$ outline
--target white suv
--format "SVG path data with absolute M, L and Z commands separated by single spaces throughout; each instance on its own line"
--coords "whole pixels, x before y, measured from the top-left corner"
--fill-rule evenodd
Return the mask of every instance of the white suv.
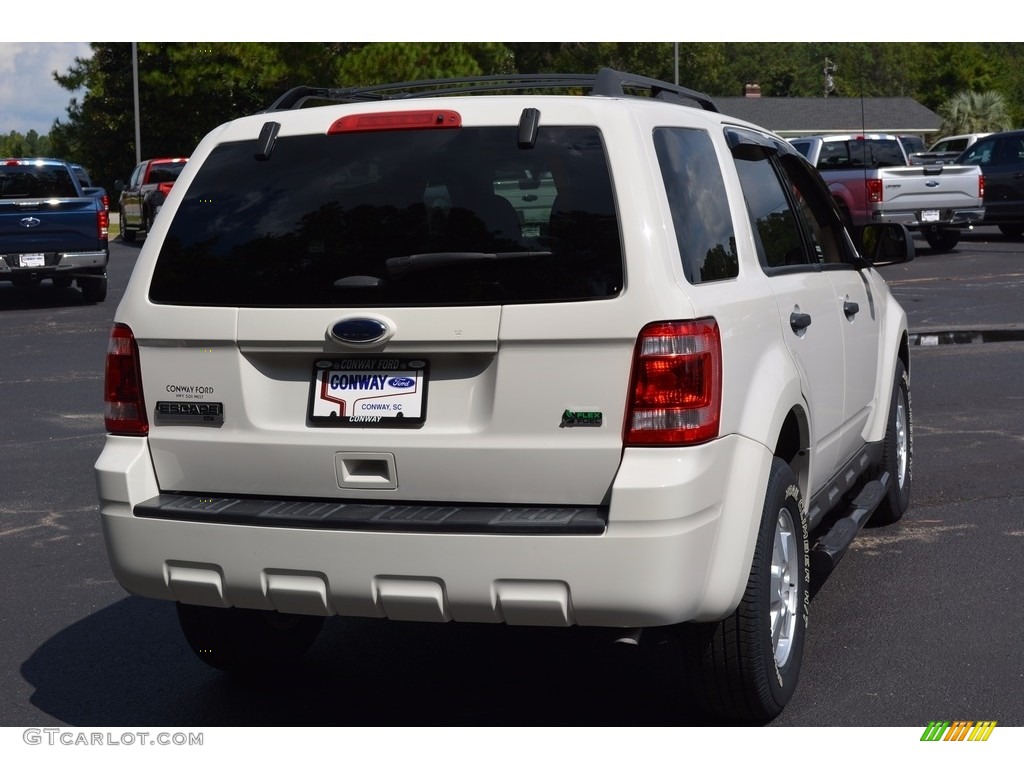
M 867 519 L 894 521 L 906 510 L 912 481 L 907 318 L 868 259 L 857 253 L 819 176 L 785 140 L 716 111 L 709 97 L 665 83 L 603 69 L 597 76 L 515 76 L 350 89 L 295 89 L 267 111 L 219 126 L 194 151 L 142 250 L 112 330 L 106 372 L 106 444 L 96 466 L 103 525 L 114 573 L 130 593 L 176 601 L 185 635 L 202 660 L 222 669 L 249 669 L 301 655 L 329 615 L 556 626 L 672 627 L 690 670 L 687 695 L 727 718 L 764 721 L 780 712 L 797 684 L 813 572 L 828 571 Z M 906 260 L 914 250 L 904 228 L 870 226 L 872 258 Z

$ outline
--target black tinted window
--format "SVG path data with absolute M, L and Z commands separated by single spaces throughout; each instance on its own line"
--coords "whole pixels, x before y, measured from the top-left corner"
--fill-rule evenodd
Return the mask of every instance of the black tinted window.
M 492 304 L 597 299 L 617 295 L 623 279 L 619 228 L 602 140 L 597 129 L 542 127 L 533 149 L 518 148 L 516 126 L 509 127 L 367 132 L 278 138 L 269 161 L 255 160 L 255 141 L 219 145 L 201 165 L 171 223 L 155 269 L 149 296 L 156 302 L 235 306 L 385 306 L 466 303 Z
M 736 277 L 738 273 L 738 260 L 734 233 L 724 184 L 715 149 L 708 134 L 704 130 L 664 128 L 655 131 L 654 140 L 672 216 L 676 238 L 687 280 L 693 284 Z
M 63 166 L 53 165 L 11 164 L 13 165 L 0 165 L 0 199 L 21 199 L 77 197 L 78 193 L 69 170 Z
M 840 141 L 827 141 L 823 143 L 817 165 L 821 169 L 875 168 L 907 165 L 901 144 L 895 139 L 853 139 Z
M 185 166 L 185 162 L 178 162 L 174 163 L 161 163 L 155 164 L 150 168 L 148 183 L 162 183 L 169 182 L 173 183 L 178 177 Z
M 763 266 L 769 269 L 788 267 L 803 267 L 813 262 L 802 240 L 799 224 L 779 173 L 767 153 L 757 156 L 751 153 L 742 157 L 736 157 L 735 162 L 748 211 L 754 227 L 759 256 Z

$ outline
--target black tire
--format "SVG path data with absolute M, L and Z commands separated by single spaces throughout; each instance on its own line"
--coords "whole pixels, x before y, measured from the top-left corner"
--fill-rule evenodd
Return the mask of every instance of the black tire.
M 41 279 L 38 274 L 31 273 L 26 275 L 18 275 L 12 278 L 12 282 L 15 287 L 21 289 L 35 289 L 40 285 Z
M 808 529 L 795 474 L 786 462 L 776 457 L 772 464 L 750 573 L 742 601 L 731 617 L 714 624 L 684 624 L 677 627 L 683 644 L 685 669 L 698 705 L 706 712 L 736 721 L 765 723 L 778 715 L 789 701 L 797 685 L 808 619 L 809 591 Z
M 154 225 L 155 217 L 155 212 L 151 208 L 147 210 L 145 216 L 145 229 L 147 236 L 152 230 Z
M 1024 233 L 1024 225 L 1016 224 L 1004 224 L 1002 225 L 998 225 L 1000 232 L 1006 237 L 1014 239 L 1019 239 Z
M 121 239 L 125 242 L 134 242 L 136 239 L 137 231 L 134 229 L 130 229 L 127 225 L 127 219 L 122 208 L 119 212 L 119 217 L 121 232 Z
M 316 639 L 323 624 L 323 617 L 283 614 L 271 611 L 261 611 L 236 608 L 215 608 L 177 603 L 177 612 L 180 626 L 190 647 L 199 659 L 213 668 L 234 672 L 266 672 L 284 668 L 300 659 Z
M 77 280 L 80 289 L 84 300 L 89 303 L 100 303 L 104 301 L 107 295 L 108 287 L 108 279 L 106 273 L 104 272 L 95 276 L 83 276 Z
M 913 454 L 913 436 L 909 376 L 902 361 L 898 360 L 883 449 L 881 470 L 890 473 L 892 480 L 888 492 L 870 519 L 874 525 L 885 525 L 894 523 L 900 519 L 909 507 L 912 484 Z
M 940 252 L 947 252 L 952 250 L 959 243 L 961 236 L 960 230 L 954 229 L 937 229 L 939 230 L 926 231 L 923 235 L 933 251 Z

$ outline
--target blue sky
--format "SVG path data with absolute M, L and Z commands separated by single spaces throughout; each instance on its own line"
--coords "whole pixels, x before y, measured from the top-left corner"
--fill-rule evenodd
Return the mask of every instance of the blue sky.
M 47 134 L 55 119 L 67 120 L 66 108 L 74 94 L 60 87 L 51 76 L 54 71 L 64 74 L 77 57 L 86 58 L 91 57 L 91 50 L 88 43 L 24 42 L 0 42 L 0 134 L 6 135 L 13 131 L 24 134 L 33 129 L 40 134 Z

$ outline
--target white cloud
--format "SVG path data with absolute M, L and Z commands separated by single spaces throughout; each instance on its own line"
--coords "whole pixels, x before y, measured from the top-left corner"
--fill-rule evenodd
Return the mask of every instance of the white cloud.
M 92 55 L 89 43 L 11 42 L 0 42 L 0 134 L 6 135 L 13 131 L 24 134 L 33 129 L 41 135 L 48 133 L 55 119 L 67 120 L 66 109 L 72 97 L 81 98 L 82 93 L 73 93 L 59 86 L 53 78 L 54 71 L 64 75 L 77 57 L 87 59 Z

